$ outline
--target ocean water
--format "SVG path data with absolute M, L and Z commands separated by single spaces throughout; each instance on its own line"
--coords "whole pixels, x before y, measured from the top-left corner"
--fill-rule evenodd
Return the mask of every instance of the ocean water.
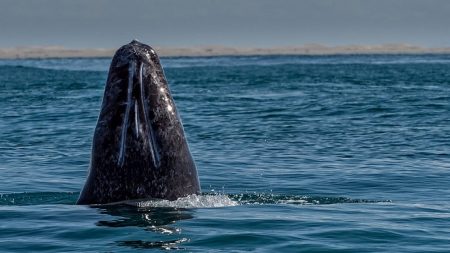
M 175 201 L 153 200 L 106 206 L 78 206 L 74 204 L 85 181 L 89 163 L 93 133 L 99 111 L 110 59 L 1 60 L 0 68 L 0 252 L 157 252 L 165 250 L 178 250 L 192 252 L 450 252 L 450 55 L 351 55 L 346 56 L 290 56 L 163 58 L 162 63 L 184 125 L 190 147 L 197 165 L 203 192 L 202 196 L 192 196 Z

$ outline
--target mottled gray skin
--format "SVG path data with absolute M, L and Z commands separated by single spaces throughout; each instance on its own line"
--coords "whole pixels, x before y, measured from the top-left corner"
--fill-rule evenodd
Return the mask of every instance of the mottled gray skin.
M 149 46 L 136 41 L 132 42 L 118 49 L 112 61 L 105 89 L 102 106 L 95 131 L 93 141 L 90 170 L 87 180 L 78 200 L 77 204 L 101 204 L 133 199 L 154 198 L 173 200 L 187 195 L 200 193 L 200 187 L 195 164 L 188 147 L 181 121 L 179 117 L 158 57 L 154 50 Z

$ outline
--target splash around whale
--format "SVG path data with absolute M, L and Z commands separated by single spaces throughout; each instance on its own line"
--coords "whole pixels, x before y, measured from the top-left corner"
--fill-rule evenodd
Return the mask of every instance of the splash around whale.
M 157 54 L 151 47 L 135 40 L 119 48 L 112 59 L 101 108 L 93 140 L 90 169 L 86 182 L 76 204 L 101 204 L 135 199 L 154 198 L 172 200 L 194 194 L 200 194 L 200 185 L 195 164 L 188 147 L 183 127 Z

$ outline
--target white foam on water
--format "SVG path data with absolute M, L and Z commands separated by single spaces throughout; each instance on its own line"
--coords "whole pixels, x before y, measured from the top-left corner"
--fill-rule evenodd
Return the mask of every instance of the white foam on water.
M 183 208 L 215 208 L 235 206 L 239 205 L 238 202 L 231 199 L 226 195 L 190 195 L 173 201 L 156 199 L 152 200 L 142 200 L 121 202 L 124 204 L 145 208 L 150 207 L 160 207 Z

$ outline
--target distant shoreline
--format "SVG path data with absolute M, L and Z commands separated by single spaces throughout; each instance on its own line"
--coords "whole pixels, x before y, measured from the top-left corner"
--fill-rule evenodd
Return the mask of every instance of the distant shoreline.
M 337 46 L 326 46 L 318 44 L 306 44 L 308 45 L 285 47 L 259 48 L 229 47 L 223 46 L 181 47 L 154 47 L 160 57 L 191 57 L 214 56 L 245 56 L 268 55 L 319 55 L 374 54 L 450 54 L 450 47 L 436 48 L 428 48 L 405 44 L 388 44 L 368 46 L 359 45 Z M 48 46 L 46 47 L 28 47 L 6 48 L 0 48 L 0 59 L 25 59 L 56 58 L 89 58 L 112 57 L 116 49 L 105 49 L 99 48 L 95 49 L 71 49 L 58 46 Z

